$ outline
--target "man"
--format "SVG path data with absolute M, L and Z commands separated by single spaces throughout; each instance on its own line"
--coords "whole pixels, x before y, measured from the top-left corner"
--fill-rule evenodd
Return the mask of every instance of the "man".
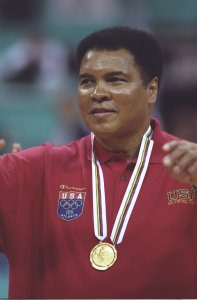
M 162 62 L 160 47 L 155 39 L 148 33 L 123 27 L 116 27 L 95 32 L 80 42 L 77 52 L 77 59 L 79 67 L 79 79 L 78 98 L 82 115 L 92 134 L 70 144 L 58 147 L 48 144 L 13 154 L 4 155 L 0 160 L 0 188 L 1 192 L 0 205 L 0 248 L 7 255 L 10 266 L 9 298 L 16 298 L 197 298 L 196 280 L 197 272 L 197 205 L 197 145 L 186 141 L 181 141 L 161 130 L 158 120 L 151 120 L 151 112 L 156 99 L 161 76 Z

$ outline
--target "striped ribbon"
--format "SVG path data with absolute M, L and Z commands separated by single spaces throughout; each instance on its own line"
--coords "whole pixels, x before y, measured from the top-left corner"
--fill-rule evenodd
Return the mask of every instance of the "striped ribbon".
M 141 145 L 136 164 L 125 193 L 113 226 L 112 232 L 110 238 L 114 245 L 121 243 L 129 220 L 135 204 L 143 182 L 148 166 L 153 146 L 152 133 L 151 127 L 149 126 L 142 139 Z M 94 133 L 91 134 L 92 140 L 92 179 L 93 201 L 93 207 L 94 229 L 95 236 L 102 242 L 107 236 L 106 204 L 104 178 L 102 170 L 100 163 L 96 158 L 94 154 L 93 148 L 94 138 Z

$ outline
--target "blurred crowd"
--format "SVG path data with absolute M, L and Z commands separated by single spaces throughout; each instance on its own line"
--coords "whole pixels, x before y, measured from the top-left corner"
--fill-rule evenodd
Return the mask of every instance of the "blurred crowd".
M 25 37 L 17 41 L 12 45 L 10 45 L 0 59 L 0 79 L 5 82 L 11 83 L 36 84 L 39 86 L 46 88 L 60 88 L 64 84 L 68 71 L 67 63 L 68 59 L 68 49 L 58 41 L 52 38 L 48 37 L 45 33 L 38 29 L 33 29 L 28 31 Z
M 81 1 L 77 0 L 48 0 L 45 6 L 45 17 L 49 19 L 51 16 L 55 22 L 63 22 L 66 20 L 87 21 L 87 14 L 89 23 L 110 24 L 116 23 L 149 29 L 153 31 L 159 38 L 164 50 L 165 65 L 163 82 L 159 98 L 158 103 L 155 109 L 155 115 L 160 118 L 165 128 L 170 132 L 182 137 L 193 141 L 197 141 L 197 120 L 196 116 L 197 112 L 196 98 L 197 90 L 196 86 L 197 71 L 196 42 L 195 35 L 182 32 L 177 34 L 177 31 L 162 34 L 156 26 L 155 29 L 148 16 L 147 1 L 126 0 L 122 1 L 116 0 L 85 0 Z M 39 23 L 44 5 L 39 3 L 39 1 L 25 0 L 14 1 L 12 0 L 1 0 L 0 5 L 0 19 L 4 26 L 15 26 L 15 24 L 26 24 L 27 29 L 25 35 L 5 49 L 0 58 L 0 81 L 12 84 L 29 84 L 40 87 L 47 90 L 60 90 L 60 94 L 54 96 L 57 103 L 57 113 L 60 119 L 59 123 L 61 128 L 57 129 L 57 136 L 55 137 L 55 128 L 51 137 L 55 142 L 62 143 L 67 142 L 86 133 L 86 129 L 80 130 L 81 125 L 80 118 L 76 109 L 74 92 L 70 92 L 70 86 L 74 86 L 77 80 L 75 72 L 73 60 L 74 54 L 73 47 L 68 43 L 52 36 L 47 32 L 35 24 Z M 76 125 L 70 117 L 71 106 L 75 115 Z M 69 131 L 68 138 L 66 138 L 65 127 Z M 154 4 L 155 1 L 149 1 L 149 4 Z M 158 8 L 159 0 L 156 7 Z
M 177 39 L 175 44 L 170 38 L 164 48 L 165 50 L 165 63 L 163 83 L 163 87 L 161 91 L 161 97 L 159 107 L 162 119 L 166 130 L 182 138 L 196 142 L 197 142 L 197 58 L 196 54 L 197 50 L 197 45 L 195 40 L 182 37 L 181 40 Z
M 76 107 L 75 91 L 77 79 L 75 71 L 73 46 L 66 40 L 62 41 L 38 25 L 43 16 L 47 19 L 53 18 L 53 22 L 62 23 L 66 20 L 86 22 L 92 23 L 98 23 L 103 26 L 118 24 L 144 28 L 153 31 L 158 37 L 164 51 L 164 58 L 165 64 L 163 80 L 158 102 L 155 108 L 155 116 L 160 118 L 166 130 L 179 136 L 197 142 L 197 106 L 196 102 L 197 90 L 197 76 L 196 35 L 169 30 L 164 33 L 158 29 L 150 19 L 146 0 L 139 1 L 117 0 L 46 0 L 41 4 L 36 0 L 0 0 L 0 21 L 2 26 L 12 28 L 19 24 L 26 27 L 25 34 L 5 48 L 0 57 L 0 84 L 4 83 L 15 86 L 20 84 L 35 86 L 49 93 L 55 91 L 54 95 L 53 108 L 57 117 L 57 127 L 52 129 L 50 136 L 46 137 L 56 143 L 66 143 L 87 133 L 86 128 L 82 123 Z M 151 0 L 148 6 L 153 8 L 154 0 Z M 158 0 L 156 7 L 158 11 L 160 0 Z
M 155 116 L 160 118 L 165 128 L 170 132 L 187 139 L 197 142 L 197 103 L 196 99 L 197 93 L 197 46 L 195 34 L 181 33 L 177 34 L 176 30 L 167 35 L 161 32 L 151 24 L 147 11 L 146 1 L 92 0 L 45 0 L 42 4 L 37 0 L 0 0 L 0 23 L 4 28 L 8 27 L 12 29 L 16 26 L 25 26 L 26 30 L 22 37 L 14 41 L 1 51 L 0 62 L 0 84 L 22 85 L 32 85 L 47 91 L 60 91 L 54 95 L 54 101 L 57 105 L 55 109 L 60 121 L 56 131 L 53 127 L 51 138 L 56 143 L 66 143 L 88 132 L 81 121 L 76 108 L 76 100 L 71 86 L 75 86 L 77 80 L 74 63 L 74 54 L 72 45 L 53 36 L 37 25 L 44 14 L 47 19 L 53 18 L 53 22 L 63 22 L 67 20 L 86 21 L 88 15 L 88 22 L 111 25 L 115 20 L 120 24 L 144 28 L 154 31 L 161 42 L 164 52 L 165 67 L 162 85 L 157 105 L 155 109 Z M 149 4 L 155 2 L 149 0 Z
M 76 81 L 72 58 L 72 54 L 67 46 L 63 44 L 57 39 L 50 37 L 39 29 L 32 29 L 25 34 L 27 35 L 9 46 L 0 57 L 0 79 L 1 83 L 15 90 L 17 94 L 27 87 L 30 94 L 33 88 L 38 90 L 42 98 L 45 94 L 48 99 L 48 105 L 53 105 L 54 115 L 56 118 L 56 125 L 51 130 L 51 135 L 47 136 L 46 139 L 50 139 L 55 143 L 59 144 L 64 143 L 68 143 L 75 139 L 80 137 L 86 133 L 85 129 L 82 123 L 76 107 L 76 101 L 74 93 L 70 93 L 70 80 Z M 39 99 L 40 101 L 44 101 L 44 99 Z M 26 99 L 27 103 L 30 100 Z M 24 106 L 26 105 L 24 101 Z

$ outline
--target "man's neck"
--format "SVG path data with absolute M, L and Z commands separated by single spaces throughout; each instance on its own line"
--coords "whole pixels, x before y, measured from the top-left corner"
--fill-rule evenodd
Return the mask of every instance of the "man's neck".
M 104 148 L 109 151 L 115 152 L 116 153 L 121 152 L 125 154 L 125 157 L 127 161 L 130 161 L 137 158 L 141 143 L 144 132 L 142 133 L 134 136 L 123 138 L 116 138 L 118 137 L 112 138 L 113 137 L 107 138 L 99 138 L 97 135 L 95 138 L 98 143 Z

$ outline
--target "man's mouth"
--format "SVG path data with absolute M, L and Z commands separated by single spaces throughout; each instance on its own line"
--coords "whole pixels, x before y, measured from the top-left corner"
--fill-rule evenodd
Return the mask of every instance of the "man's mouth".
M 94 108 L 90 110 L 90 115 L 93 115 L 97 117 L 101 117 L 110 115 L 116 112 L 114 109 L 106 108 Z

